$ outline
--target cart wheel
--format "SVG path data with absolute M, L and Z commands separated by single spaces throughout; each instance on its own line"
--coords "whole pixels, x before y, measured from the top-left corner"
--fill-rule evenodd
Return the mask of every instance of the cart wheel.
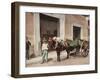
M 87 57 L 89 52 L 88 48 L 87 50 L 82 50 L 84 51 L 80 54 L 84 57 Z

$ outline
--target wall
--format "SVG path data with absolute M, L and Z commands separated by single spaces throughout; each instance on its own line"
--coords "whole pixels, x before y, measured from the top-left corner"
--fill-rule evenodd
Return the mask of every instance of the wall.
M 73 26 L 76 26 L 81 28 L 80 39 L 87 40 L 88 40 L 88 21 L 86 21 L 86 17 L 78 15 L 66 15 L 65 18 L 65 40 L 66 38 L 72 40 L 73 40 Z
M 26 36 L 30 42 L 31 44 L 30 52 L 29 55 L 32 56 L 30 55 L 34 54 L 34 35 L 33 37 L 34 33 L 34 14 L 33 13 L 27 12 L 26 15 Z
M 0 55 L 1 53 L 0 60 L 0 80 L 100 80 L 100 57 L 99 59 L 100 55 L 100 53 L 99 55 L 98 53 L 98 66 L 99 70 L 98 71 L 99 73 L 97 74 L 90 74 L 74 75 L 70 75 L 58 76 L 46 77 L 30 78 L 25 78 L 17 79 L 13 78 L 10 76 L 11 60 L 10 61 L 11 57 L 11 2 L 14 1 L 28 1 L 33 2 L 31 1 L 35 2 L 48 3 L 48 2 L 50 3 L 63 4 L 67 4 L 82 5 L 97 6 L 99 6 L 99 10 L 100 8 L 100 0 L 2 0 L 0 3 L 0 11 L 1 9 L 0 16 Z M 100 23 L 98 23 L 98 33 L 100 36 L 100 30 L 99 32 L 100 28 Z M 100 9 L 98 12 L 98 20 L 100 20 Z M 98 44 L 100 44 L 100 38 L 98 35 Z M 99 54 L 100 52 L 100 49 L 98 49 L 98 52 Z M 97 46 L 100 47 L 100 45 Z
M 84 40 L 88 40 L 88 20 L 87 22 L 86 17 L 77 15 L 71 15 L 71 19 L 70 17 L 71 21 L 70 19 L 72 28 L 74 27 L 72 26 L 76 26 L 81 27 L 81 31 L 80 36 L 81 34 L 80 38 Z M 72 30 L 74 29 L 70 29 Z M 73 33 L 73 31 L 71 32 Z M 72 35 L 73 35 L 74 34 L 72 34 Z

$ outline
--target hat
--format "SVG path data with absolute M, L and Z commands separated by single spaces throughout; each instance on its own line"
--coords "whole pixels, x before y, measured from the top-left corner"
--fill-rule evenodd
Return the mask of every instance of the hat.
M 53 40 L 57 39 L 57 37 L 53 37 Z

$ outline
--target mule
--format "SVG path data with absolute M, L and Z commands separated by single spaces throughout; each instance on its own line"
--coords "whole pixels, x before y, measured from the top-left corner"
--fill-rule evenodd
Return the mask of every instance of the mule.
M 54 43 L 56 43 L 52 45 L 55 46 L 55 49 L 57 53 L 57 61 L 62 61 L 60 59 L 60 55 L 61 51 L 66 50 L 66 59 L 68 59 L 70 55 L 71 51 L 75 50 L 74 55 L 75 57 L 77 53 L 81 53 L 82 56 L 86 57 L 87 56 L 89 51 L 88 46 L 89 48 L 88 43 L 88 42 L 84 40 L 80 40 L 82 41 L 78 40 L 76 45 L 70 45 L 75 42 L 67 40 L 66 41 L 60 40 L 62 41 L 53 40 Z M 80 42 L 79 43 L 79 41 L 80 41 Z

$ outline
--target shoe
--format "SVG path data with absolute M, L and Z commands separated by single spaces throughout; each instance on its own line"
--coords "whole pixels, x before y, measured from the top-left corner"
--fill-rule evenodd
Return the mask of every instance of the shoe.
M 49 60 L 45 61 L 48 62 L 48 61 Z
M 43 61 L 40 63 L 43 64 L 45 62 Z

